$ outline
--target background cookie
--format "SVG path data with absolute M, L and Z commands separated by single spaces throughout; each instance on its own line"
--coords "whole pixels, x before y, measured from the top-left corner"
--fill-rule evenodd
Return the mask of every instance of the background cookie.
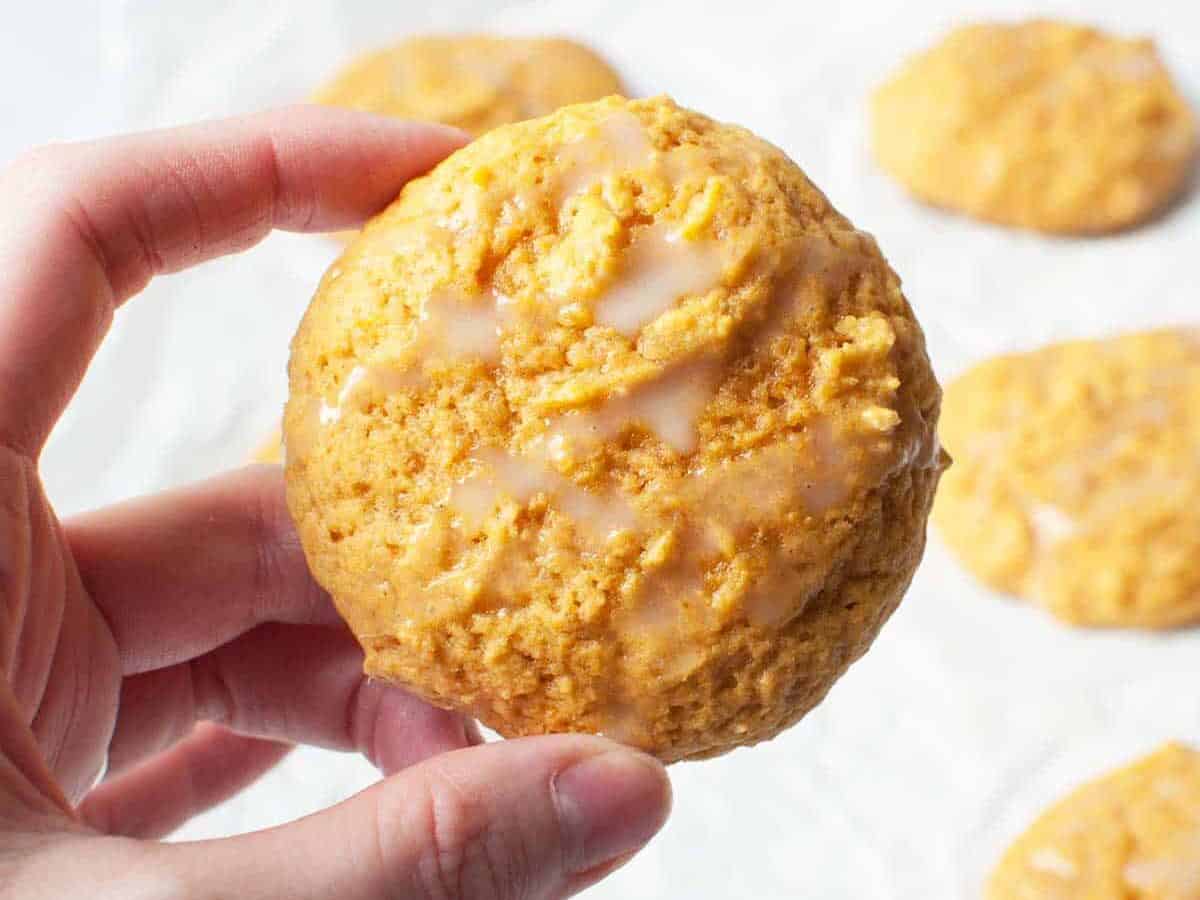
M 770 737 L 802 716 L 868 646 L 901 597 L 923 549 L 925 518 L 943 461 L 934 436 L 940 394 L 900 284 L 870 237 L 854 229 L 784 154 L 740 128 L 722 125 L 663 100 L 610 99 L 490 132 L 408 187 L 327 272 L 294 340 L 286 415 L 288 501 L 311 566 L 365 647 L 369 673 L 406 683 L 434 702 L 466 710 L 507 736 L 569 729 L 606 733 L 672 760 L 707 756 Z
M 476 135 L 500 125 L 548 114 L 560 106 L 597 99 L 622 92 L 621 80 L 592 50 L 568 40 L 549 38 L 525 39 L 481 36 L 426 36 L 406 39 L 392 48 L 369 54 L 355 61 L 313 97 L 317 102 L 391 116 L 438 122 L 458 127 Z
M 1137 333 L 1112 339 L 1053 345 L 1031 353 L 996 358 L 974 368 L 948 386 L 940 435 L 957 463 L 945 479 L 933 514 L 945 540 L 978 577 L 997 589 L 1025 596 L 1064 620 L 1081 625 L 1165 628 L 1200 621 L 1200 417 L 1200 338 L 1195 331 Z
M 1101 779 L 1085 785 L 1045 812 L 1007 851 L 988 882 L 986 900 L 1127 900 L 1185 900 L 1200 896 L 1200 754 L 1180 744 L 1169 744 L 1159 751 Z
M 1123 40 L 1090 28 L 1047 21 L 975 25 L 958 28 L 936 46 L 913 59 L 875 93 L 872 104 L 872 140 L 878 163 L 916 196 L 928 202 L 1001 223 L 1052 232 L 1104 232 L 1128 226 L 1154 214 L 1184 186 L 1196 154 L 1196 122 L 1149 40 Z

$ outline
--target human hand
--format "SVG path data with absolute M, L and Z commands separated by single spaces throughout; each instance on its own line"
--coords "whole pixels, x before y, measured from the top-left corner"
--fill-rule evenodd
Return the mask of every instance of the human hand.
M 45 496 L 36 468 L 40 450 L 119 307 L 154 276 L 252 246 L 273 228 L 324 230 L 350 225 L 385 205 L 406 181 L 458 146 L 458 133 L 326 109 L 301 108 L 196 127 L 36 151 L 0 176 L 0 625 L 0 897 L 187 898 L 538 898 L 570 895 L 617 867 L 660 828 L 669 807 L 669 785 L 659 763 L 599 738 L 566 735 L 483 744 L 465 720 L 361 676 L 361 652 L 310 576 L 283 504 L 283 481 L 277 466 L 252 467 L 211 481 L 59 523 Z M 282 758 L 293 741 L 362 752 L 390 777 L 341 804 L 287 826 L 218 841 L 164 845 L 153 840 L 244 787 Z

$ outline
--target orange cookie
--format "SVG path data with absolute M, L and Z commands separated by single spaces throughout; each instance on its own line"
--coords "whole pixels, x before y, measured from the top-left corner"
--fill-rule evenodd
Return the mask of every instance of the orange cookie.
M 664 100 L 609 99 L 489 132 L 407 187 L 395 204 L 372 222 L 325 276 L 293 342 L 286 422 L 288 502 L 311 566 L 366 649 L 368 673 L 403 683 L 438 704 L 469 712 L 506 736 L 579 730 L 607 734 L 671 760 L 709 756 L 769 738 L 801 717 L 868 646 L 901 598 L 923 550 L 926 516 L 944 460 L 934 437 L 940 397 L 911 308 L 873 239 L 852 227 L 783 153 L 743 129 L 723 125 Z
M 1070 624 L 1166 629 L 1200 622 L 1200 411 L 1200 336 L 1193 332 L 1168 330 L 1047 346 L 1031 353 L 1000 357 L 981 364 L 948 386 L 940 434 L 957 463 L 944 480 L 933 515 L 945 540 L 972 572 L 992 587 L 1024 596 Z
M 987 883 L 987 900 L 1190 900 L 1200 896 L 1200 754 L 1180 744 L 1171 744 L 1125 768 L 1082 787 L 1045 812 L 1007 851 Z
M 1158 211 L 1181 191 L 1197 154 L 1196 120 L 1149 41 L 1121 39 L 1088 27 L 1039 20 L 1021 23 L 973 25 L 956 29 L 936 46 L 913 59 L 875 93 L 872 105 L 873 143 L 878 162 L 919 199 L 988 220 L 1048 232 L 1083 233 L 1107 232 L 1133 225 Z
M 590 49 L 569 40 L 549 38 L 524 39 L 489 36 L 427 36 L 410 38 L 391 48 L 363 56 L 350 65 L 314 96 L 317 102 L 401 118 L 431 121 L 456 126 L 476 136 L 496 126 L 548 114 L 563 105 L 593 100 L 622 92 L 621 82 L 613 70 Z

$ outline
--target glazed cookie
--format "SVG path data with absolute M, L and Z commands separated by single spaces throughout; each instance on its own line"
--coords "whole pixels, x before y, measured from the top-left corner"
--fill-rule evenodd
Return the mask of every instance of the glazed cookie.
M 801 717 L 867 647 L 904 592 L 923 549 L 926 514 L 944 461 L 934 435 L 940 397 L 913 314 L 873 239 L 853 228 L 785 155 L 745 130 L 717 123 L 666 100 L 609 99 L 489 132 L 404 190 L 326 274 L 293 342 L 286 415 L 288 502 L 310 564 L 365 648 L 369 674 L 404 683 L 436 704 L 467 711 L 506 736 L 563 731 L 601 732 L 671 760 L 709 756 L 769 738 Z
M 1190 900 L 1200 896 L 1200 754 L 1180 744 L 1169 744 L 1157 752 L 1121 770 L 1082 787 L 1045 812 L 1006 852 L 987 884 L 987 900 Z
M 944 481 L 933 516 L 947 543 L 979 578 L 992 587 L 1030 599 L 1063 620 L 1079 625 L 1170 628 L 1200 621 L 1200 429 L 1200 335 L 1182 330 L 1133 334 L 1111 339 L 1055 345 L 1030 353 L 997 358 L 978 366 L 948 386 L 941 435 L 957 464 Z
M 451 125 L 476 135 L 499 125 L 548 114 L 560 106 L 592 100 L 623 92 L 617 74 L 590 49 L 569 40 L 549 38 L 527 39 L 480 36 L 427 36 L 410 38 L 393 47 L 360 57 L 314 95 L 315 102 L 401 118 L 411 118 Z M 280 462 L 282 453 L 278 432 L 254 453 L 254 462 Z M 354 239 L 355 231 L 341 231 L 333 236 L 344 243 Z
M 872 105 L 872 139 L 878 163 L 919 199 L 991 221 L 1048 232 L 1091 233 L 1114 231 L 1146 219 L 1167 204 L 1183 188 L 1197 152 L 1196 121 L 1149 40 L 1124 40 L 1090 28 L 1049 21 L 963 26 L 911 61 L 876 91 Z
M 524 39 L 481 36 L 431 36 L 410 38 L 393 47 L 359 58 L 316 94 L 316 102 L 397 117 L 439 122 L 458 127 L 476 136 L 499 125 L 548 114 L 560 106 L 597 99 L 622 92 L 620 80 L 608 65 L 589 49 L 566 39 Z

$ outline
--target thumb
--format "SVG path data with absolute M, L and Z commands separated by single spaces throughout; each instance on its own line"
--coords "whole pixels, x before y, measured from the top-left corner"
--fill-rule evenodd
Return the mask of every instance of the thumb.
M 237 896 L 242 900 L 349 900 L 554 898 L 569 896 L 612 871 L 649 840 L 665 822 L 672 798 L 664 767 L 654 759 L 601 738 L 561 735 L 504 741 L 451 752 L 412 767 L 327 810 L 282 827 L 230 839 L 164 847 L 192 898 Z

